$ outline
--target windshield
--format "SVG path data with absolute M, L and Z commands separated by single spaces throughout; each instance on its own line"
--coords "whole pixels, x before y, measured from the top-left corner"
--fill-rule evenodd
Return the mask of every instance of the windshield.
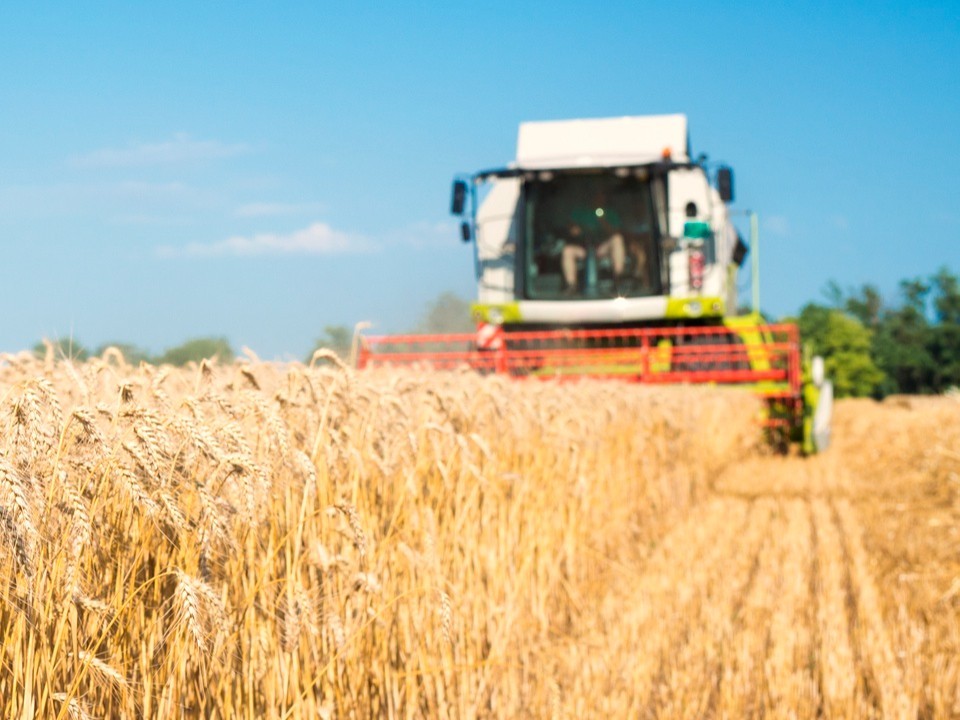
M 659 248 L 663 212 L 656 212 L 651 184 L 663 185 L 660 181 L 596 173 L 541 174 L 539 178 L 525 182 L 523 277 L 526 297 L 533 299 L 595 299 L 621 297 L 638 297 L 662 294 Z

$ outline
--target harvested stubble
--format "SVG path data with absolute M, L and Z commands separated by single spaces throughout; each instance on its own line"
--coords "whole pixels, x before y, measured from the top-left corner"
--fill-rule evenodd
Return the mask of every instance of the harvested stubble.
M 0 643 L 0 712 L 5 717 L 742 717 L 768 715 L 787 717 L 948 717 L 957 711 L 957 569 L 938 542 L 954 542 L 957 514 L 957 426 L 944 421 L 957 404 L 914 409 L 841 403 L 836 451 L 815 461 L 764 457 L 757 448 L 756 401 L 747 394 L 688 388 L 654 390 L 614 383 L 544 384 L 459 373 L 415 375 L 251 363 L 181 370 L 129 367 L 112 354 L 80 365 L 9 358 L 0 370 Z M 939 432 L 933 457 L 919 449 L 897 469 L 915 468 L 911 483 L 878 470 L 871 448 L 889 463 L 900 457 L 888 413 L 909 412 L 916 432 Z
M 794 629 L 792 693 L 784 696 L 784 664 L 769 654 L 769 711 L 780 717 L 960 718 L 960 451 L 960 404 L 955 397 L 935 398 L 894 398 L 883 403 L 853 399 L 838 404 L 834 426 L 835 446 L 826 454 L 805 462 L 794 458 L 754 458 L 730 468 L 713 487 L 727 502 L 756 503 L 773 497 L 795 515 L 772 530 L 775 535 L 793 533 L 796 547 L 805 544 L 813 553 L 803 562 L 792 561 L 783 563 L 778 616 L 793 604 L 792 621 L 771 622 L 773 648 L 784 641 L 778 626 Z

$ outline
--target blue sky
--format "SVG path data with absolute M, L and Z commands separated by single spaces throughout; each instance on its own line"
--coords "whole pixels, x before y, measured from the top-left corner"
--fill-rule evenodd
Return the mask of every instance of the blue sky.
M 483 3 L 49 3 L 0 6 L 0 248 L 3 260 L 0 351 L 22 350 L 43 337 L 74 337 L 88 346 L 123 340 L 157 351 L 198 335 L 219 334 L 266 357 L 304 356 L 325 325 L 370 320 L 383 332 L 413 326 L 427 303 L 445 289 L 473 297 L 471 250 L 460 244 L 447 209 L 452 175 L 508 162 L 514 154 L 517 125 L 525 120 L 683 112 L 689 117 L 693 149 L 735 167 L 738 205 L 762 214 L 763 306 L 775 316 L 794 312 L 833 278 L 846 287 L 872 281 L 894 300 L 900 278 L 929 274 L 945 263 L 960 272 L 960 4 L 954 3 L 527 3 L 490 1 Z

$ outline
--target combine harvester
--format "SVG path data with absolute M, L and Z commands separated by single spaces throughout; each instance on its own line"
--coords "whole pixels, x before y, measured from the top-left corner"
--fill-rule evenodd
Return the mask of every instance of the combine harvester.
M 473 244 L 479 298 L 473 306 L 476 334 L 360 336 L 357 366 L 416 365 L 442 369 L 463 367 L 515 377 L 568 381 L 586 377 L 612 378 L 650 384 L 707 384 L 749 387 L 766 399 L 765 425 L 776 445 L 799 441 L 808 454 L 826 448 L 829 441 L 832 386 L 823 378 L 822 361 L 805 359 L 796 326 L 764 324 L 759 314 L 758 221 L 750 212 L 754 311 L 737 316 L 738 272 L 749 251 L 730 219 L 734 176 L 729 166 L 710 167 L 705 156 L 691 157 L 686 116 L 679 115 L 524 123 L 520 126 L 515 163 L 454 180 L 451 212 L 462 217 L 461 238 Z

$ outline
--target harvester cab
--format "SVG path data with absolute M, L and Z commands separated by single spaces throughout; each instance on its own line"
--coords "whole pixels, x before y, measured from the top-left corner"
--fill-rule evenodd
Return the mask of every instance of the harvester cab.
M 737 385 L 752 388 L 766 400 L 763 422 L 778 445 L 800 440 L 808 453 L 825 447 L 829 440 L 830 383 L 821 376 L 814 382 L 812 363 L 804 360 L 796 326 L 763 324 L 758 312 L 757 222 L 754 214 L 750 224 L 753 255 L 754 313 L 737 317 L 738 272 L 749 251 L 732 221 L 733 170 L 691 155 L 686 117 L 682 115 L 653 116 L 521 123 L 515 160 L 506 166 L 456 178 L 450 211 L 461 218 L 461 238 L 473 245 L 478 291 L 472 311 L 477 324 L 476 334 L 362 337 L 358 357 L 359 366 L 420 364 L 435 368 L 469 367 L 480 372 L 501 372 L 517 378 L 569 380 L 590 376 L 659 384 L 688 383 Z
M 723 166 L 716 170 L 713 184 L 704 158 L 690 159 L 686 117 L 682 115 L 523 123 L 520 128 L 516 161 L 503 168 L 485 171 L 455 181 L 453 208 L 466 215 L 474 242 L 479 296 L 473 310 L 478 321 L 506 325 L 508 330 L 546 326 L 702 324 L 722 319 L 728 309 L 736 308 L 736 267 L 745 257 L 745 247 L 730 220 L 728 205 L 733 196 L 732 170 Z

